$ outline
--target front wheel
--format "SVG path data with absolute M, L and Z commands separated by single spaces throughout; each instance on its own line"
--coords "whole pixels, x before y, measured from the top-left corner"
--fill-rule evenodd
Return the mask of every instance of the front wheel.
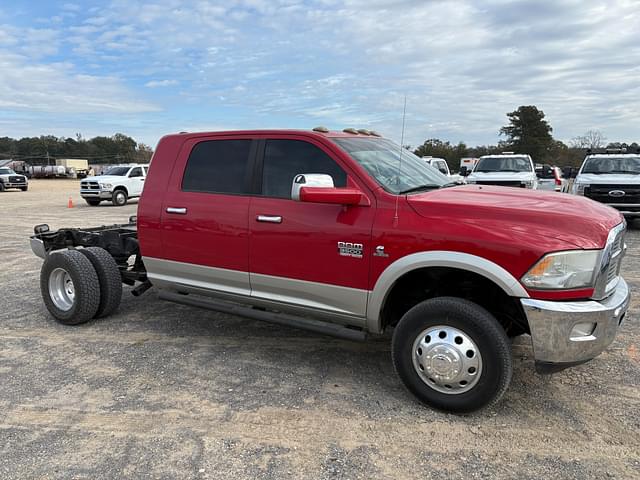
M 112 203 L 116 206 L 122 206 L 126 205 L 128 198 L 127 193 L 123 190 L 117 190 L 113 192 L 112 197 Z
M 396 371 L 407 388 L 421 401 L 435 408 L 456 413 L 468 413 L 481 409 L 497 402 L 508 388 L 512 374 L 512 360 L 509 341 L 504 329 L 488 311 L 473 302 L 455 297 L 439 297 L 421 302 L 406 313 L 395 328 L 392 343 L 392 356 Z
M 23 192 L 28 190 L 28 186 L 23 186 L 25 187 L 20 187 L 20 190 L 24 191 Z
M 98 199 L 85 199 L 86 203 L 90 206 L 97 206 L 99 205 L 101 201 Z

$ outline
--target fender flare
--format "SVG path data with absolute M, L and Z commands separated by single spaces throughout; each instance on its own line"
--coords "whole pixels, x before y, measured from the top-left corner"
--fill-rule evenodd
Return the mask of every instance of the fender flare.
M 400 258 L 389 265 L 378 278 L 374 287 L 368 296 L 367 309 L 367 326 L 369 331 L 375 333 L 381 333 L 381 311 L 388 294 L 398 279 L 407 273 L 421 268 L 434 267 L 446 267 L 469 271 L 481 275 L 496 284 L 509 296 L 523 298 L 529 298 L 528 293 L 515 277 L 502 267 L 491 261 L 475 255 L 453 251 L 439 251 L 417 252 Z

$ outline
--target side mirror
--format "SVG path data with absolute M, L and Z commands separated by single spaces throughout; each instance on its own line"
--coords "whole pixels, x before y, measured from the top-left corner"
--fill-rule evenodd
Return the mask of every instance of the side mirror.
M 299 174 L 294 177 L 292 185 L 291 196 L 292 200 L 301 201 L 300 194 L 301 187 L 334 188 L 333 178 L 327 174 Z
M 467 166 L 463 166 L 461 167 L 459 172 L 461 176 L 468 176 L 469 174 Z

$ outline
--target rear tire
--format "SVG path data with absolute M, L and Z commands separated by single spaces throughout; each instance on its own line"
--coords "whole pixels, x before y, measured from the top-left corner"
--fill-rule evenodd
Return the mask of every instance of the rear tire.
M 65 251 L 53 253 L 48 256 L 42 266 L 40 280 L 41 293 L 47 309 L 56 320 L 65 325 L 77 325 L 88 321 L 93 318 L 97 311 L 100 303 L 100 285 L 96 271 L 87 257 L 76 250 L 65 250 Z
M 77 251 L 83 254 L 89 259 L 97 274 L 100 287 L 100 301 L 98 309 L 93 318 L 100 318 L 108 316 L 115 312 L 118 308 L 120 304 L 123 290 L 122 285 L 122 280 L 118 266 L 114 259 L 105 249 L 98 247 L 87 247 Z
M 112 195 L 112 201 L 113 205 L 118 206 L 125 206 L 128 200 L 127 192 L 125 190 L 119 189 L 120 190 L 115 190 Z
M 86 203 L 91 206 L 98 206 L 101 202 L 100 200 L 92 199 L 85 199 Z
M 392 356 L 395 369 L 405 385 L 420 401 L 434 408 L 455 413 L 469 413 L 489 406 L 497 402 L 508 388 L 512 374 L 512 361 L 510 343 L 503 328 L 487 310 L 470 301 L 453 297 L 438 297 L 420 303 L 409 310 L 402 318 L 394 330 L 392 344 Z

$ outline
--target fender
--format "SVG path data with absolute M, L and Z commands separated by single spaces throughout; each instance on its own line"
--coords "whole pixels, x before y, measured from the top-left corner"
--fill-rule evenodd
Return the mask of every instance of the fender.
M 367 309 L 367 330 L 373 333 L 381 333 L 381 311 L 388 293 L 399 278 L 405 274 L 417 269 L 428 267 L 447 267 L 470 271 L 479 274 L 492 281 L 510 296 L 522 298 L 529 298 L 528 293 L 515 277 L 502 267 L 495 263 L 479 256 L 453 251 L 430 251 L 414 253 L 403 257 L 393 262 L 382 272 L 368 298 Z

